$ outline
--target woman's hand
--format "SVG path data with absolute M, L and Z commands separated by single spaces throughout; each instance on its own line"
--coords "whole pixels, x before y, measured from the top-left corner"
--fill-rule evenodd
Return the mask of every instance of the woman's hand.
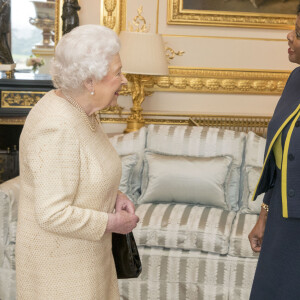
M 133 214 L 135 213 L 135 209 L 134 205 L 130 199 L 123 193 L 119 191 L 118 192 L 117 198 L 116 200 L 115 211 L 118 212 L 122 210 L 124 210 L 128 212 Z
M 126 234 L 132 231 L 136 226 L 139 220 L 138 216 L 135 215 L 124 210 L 122 210 L 112 214 L 108 214 L 108 221 L 106 231 L 109 232 L 113 232 L 117 233 Z
M 108 221 L 106 231 L 109 232 L 114 232 L 124 234 L 126 234 L 132 231 L 136 226 L 139 220 L 138 216 L 135 215 L 135 209 L 134 205 L 130 199 L 124 194 L 119 191 L 117 196 L 115 208 L 115 213 L 111 214 L 108 215 Z
M 267 217 L 267 211 L 263 208 L 261 208 L 261 211 L 257 222 L 248 236 L 252 250 L 255 252 L 260 252 L 264 234 Z

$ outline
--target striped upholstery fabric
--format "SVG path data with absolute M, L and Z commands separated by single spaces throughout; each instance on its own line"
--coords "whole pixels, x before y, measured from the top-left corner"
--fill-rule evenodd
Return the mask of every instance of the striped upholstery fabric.
M 130 181 L 128 178 L 128 182 L 132 182 L 128 188 L 124 188 L 124 186 L 120 186 L 120 190 L 128 195 L 135 204 L 141 193 L 141 177 L 143 165 L 143 153 L 145 148 L 147 131 L 147 130 L 144 126 L 139 130 L 131 133 L 125 134 L 115 135 L 109 139 L 119 155 L 122 157 L 135 153 L 137 154 L 137 162 L 133 170 L 132 177 Z M 122 182 L 127 181 L 122 174 Z M 126 173 L 129 174 L 129 172 Z
M 15 270 L 15 256 L 14 251 L 16 239 L 17 213 L 20 185 L 19 181 L 19 177 L 15 177 L 15 178 L 5 182 L 0 185 L 0 194 L 1 200 L 5 202 L 7 206 L 7 210 L 3 213 L 6 214 L 4 218 L 0 219 L 0 228 L 4 228 L 5 235 L 3 238 L 1 237 L 0 246 L 3 242 L 4 254 L 2 264 L 0 267 L 3 267 L 7 269 L 11 269 Z
M 140 130 L 126 134 L 115 135 L 109 139 L 111 143 L 114 147 L 120 156 L 126 155 L 134 153 L 138 153 L 144 150 L 146 141 L 146 134 L 147 132 L 145 127 L 142 127 Z
M 253 281 L 257 263 L 258 260 L 254 258 L 244 258 L 232 257 L 228 256 L 228 259 L 232 262 L 230 263 L 231 269 L 230 274 L 230 278 L 229 295 L 228 300 L 247 300 L 249 299 Z
M 3 265 L 4 259 L 4 247 L 6 246 L 9 234 L 9 230 L 8 232 L 9 226 L 8 216 L 9 214 L 9 202 L 8 195 L 4 192 L 0 190 L 0 267 L 4 266 Z
M 143 270 L 139 278 L 128 280 L 119 280 L 120 293 L 122 300 L 145 300 L 143 299 L 152 300 L 209 300 L 213 299 L 222 300 L 248 300 L 256 264 L 256 260 L 244 259 L 245 265 L 241 259 L 230 257 L 230 258 L 223 256 L 199 251 L 169 250 L 162 248 L 157 248 L 139 247 L 140 254 L 143 266 Z
M 246 214 L 238 213 L 234 221 L 230 238 L 229 255 L 233 256 L 242 257 L 256 258 L 260 255 L 252 251 L 248 238 L 248 235 L 254 226 L 258 219 L 258 215 L 252 214 Z
M 229 130 L 225 130 L 217 128 L 205 127 L 175 126 L 155 125 L 149 125 L 146 146 L 150 150 L 161 152 L 173 155 L 180 155 L 206 157 L 228 155 L 233 157 L 233 161 L 231 171 L 226 189 L 226 200 L 230 210 L 238 210 L 239 191 L 240 181 L 240 171 L 244 150 L 245 140 L 246 134 L 241 132 L 237 132 Z
M 140 221 L 134 231 L 135 238 L 138 245 L 149 246 L 153 246 L 191 250 L 201 250 L 221 254 L 228 254 L 229 238 L 234 218 L 236 213 L 232 211 L 228 211 L 217 208 L 192 205 L 176 204 L 148 204 L 142 204 L 137 207 L 136 213 L 139 217 Z
M 15 300 L 16 298 L 16 271 L 14 270 L 2 268 L 0 266 L 0 299 L 3 300 Z
M 255 188 L 257 183 L 250 182 L 250 179 L 249 174 L 252 174 L 252 178 L 254 173 L 257 168 L 261 168 L 263 166 L 264 154 L 265 149 L 266 139 L 261 137 L 257 135 L 253 132 L 249 132 L 246 139 L 245 154 L 245 158 L 244 163 L 242 167 L 241 188 L 241 202 L 240 204 L 241 208 L 241 212 L 246 213 L 254 213 L 256 214 L 260 212 L 260 204 L 262 201 L 264 194 L 260 195 L 256 202 L 259 204 L 255 204 L 249 206 L 249 200 L 251 192 L 253 192 L 253 184 Z M 257 180 L 258 182 L 260 174 L 258 174 Z
M 0 185 L 0 255 L 0 300 L 16 300 L 15 262 L 15 248 L 16 236 L 17 214 L 18 203 L 20 186 L 19 181 L 19 177 L 15 178 L 5 182 Z
M 246 141 L 245 152 L 245 165 L 260 167 L 262 167 L 263 166 L 264 154 L 265 149 L 266 139 L 257 135 L 253 132 L 249 132 L 247 135 Z

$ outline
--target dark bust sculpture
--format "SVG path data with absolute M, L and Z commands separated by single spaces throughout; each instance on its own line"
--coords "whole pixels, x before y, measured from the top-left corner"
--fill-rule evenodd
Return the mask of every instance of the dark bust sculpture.
M 78 26 L 79 26 L 79 19 L 77 11 L 78 11 L 82 8 L 79 5 L 77 0 L 65 0 L 63 6 L 63 10 L 61 18 L 62 18 L 63 24 L 62 28 L 63 34 L 65 34 L 69 32 L 74 28 Z
M 12 64 L 14 63 L 8 43 L 7 36 L 9 32 L 10 28 L 10 1 L 8 0 L 0 0 L 0 63 L 3 64 Z

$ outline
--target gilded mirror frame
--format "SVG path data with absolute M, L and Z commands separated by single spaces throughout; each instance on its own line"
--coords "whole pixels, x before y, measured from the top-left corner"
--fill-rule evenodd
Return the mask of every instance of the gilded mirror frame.
M 185 25 L 208 26 L 240 27 L 253 28 L 278 29 L 293 29 L 295 22 L 295 14 L 276 14 L 236 12 L 213 11 L 205 10 L 191 10 L 183 9 L 183 0 L 168 0 L 167 17 L 167 24 L 172 25 Z

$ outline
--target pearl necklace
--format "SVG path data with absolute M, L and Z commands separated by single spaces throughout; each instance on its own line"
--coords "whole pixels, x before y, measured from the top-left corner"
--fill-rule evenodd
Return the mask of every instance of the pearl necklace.
M 86 123 L 91 130 L 91 131 L 95 132 L 99 123 L 94 113 L 93 115 L 92 113 L 91 118 L 91 122 L 89 117 L 84 110 L 78 103 L 78 102 L 74 100 L 71 96 L 64 94 L 68 101 L 82 114 Z

